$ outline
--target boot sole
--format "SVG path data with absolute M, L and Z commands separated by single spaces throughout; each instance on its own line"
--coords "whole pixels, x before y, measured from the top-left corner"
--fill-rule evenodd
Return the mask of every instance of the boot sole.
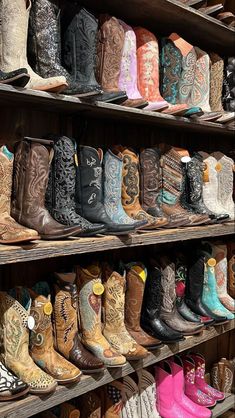
M 57 387 L 57 382 L 52 388 L 45 390 L 29 389 L 29 393 L 31 394 L 40 395 L 45 395 L 50 394 L 54 392 L 55 392 L 55 391 Z
M 106 235 L 118 235 L 116 236 L 125 235 L 130 235 L 131 233 L 135 233 L 136 231 L 134 228 L 133 230 L 127 231 L 118 232 L 112 231 L 114 232 L 107 232 L 107 231 L 103 234 Z
M 159 349 L 163 347 L 164 343 L 163 342 L 161 343 L 157 344 L 159 345 L 151 346 L 144 346 L 143 344 L 143 347 L 147 349 L 149 351 L 153 351 Z
M 66 238 L 74 236 L 76 239 L 78 239 L 80 238 L 76 236 L 76 237 L 73 235 L 75 234 L 68 233 L 67 234 L 57 235 L 41 235 L 41 239 L 44 240 L 60 240 L 60 239 L 62 240 Z
M 69 379 L 67 379 L 59 380 L 54 377 L 58 384 L 62 385 L 73 384 L 71 383 L 76 383 L 80 382 L 80 379 L 82 375 L 82 373 L 80 373 L 80 374 L 73 378 Z
M 117 365 L 105 365 L 107 369 L 112 368 L 119 368 L 127 365 L 127 362 Z
M 104 373 L 105 367 L 104 367 L 97 369 L 85 370 L 81 369 L 81 370 L 84 375 L 95 374 Z
M 89 97 L 96 96 L 100 94 L 100 92 L 98 92 L 94 90 L 94 91 L 87 93 L 81 93 L 75 94 L 72 96 L 80 98 L 85 97 Z
M 21 243 L 31 241 L 39 240 L 41 238 L 40 236 L 36 237 L 35 236 L 33 237 L 29 237 L 24 239 L 8 240 L 0 240 L 0 244 L 10 244 Z
M 0 402 L 9 401 L 22 397 L 23 397 L 27 394 L 29 393 L 29 388 L 25 389 L 25 390 L 18 393 L 14 395 L 8 396 L 0 396 Z
M 146 354 L 148 355 L 143 356 L 139 356 L 131 357 L 133 356 L 124 355 L 129 362 L 132 361 L 137 361 L 142 360 L 148 357 L 150 353 Z
M 193 332 L 189 332 L 179 331 L 185 336 L 190 336 L 199 334 L 206 328 L 204 327 L 199 330 Z

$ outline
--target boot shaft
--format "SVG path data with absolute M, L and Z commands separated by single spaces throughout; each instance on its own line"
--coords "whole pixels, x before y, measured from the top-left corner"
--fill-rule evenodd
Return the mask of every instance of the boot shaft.
M 148 270 L 148 272 L 145 286 L 144 293 L 142 308 L 142 314 L 146 314 L 152 318 L 159 318 L 161 310 L 162 304 L 162 291 L 161 278 L 162 274 L 160 269 L 156 265 L 152 265 Z
M 103 267 L 104 288 L 105 288 L 103 296 L 104 317 L 104 321 L 106 330 L 110 329 L 114 332 L 120 333 L 125 327 L 124 320 L 125 296 L 126 280 L 124 276 L 115 271 L 106 263 L 105 263 Z
M 160 256 L 160 261 L 159 263 L 161 267 L 161 278 L 162 300 L 162 307 L 161 311 L 165 313 L 170 313 L 174 311 L 175 309 L 176 300 L 175 279 L 175 265 L 165 256 Z
M 122 151 L 123 159 L 123 168 L 122 177 L 123 175 L 122 184 L 122 199 L 123 207 L 129 209 L 134 208 L 132 209 L 138 208 L 139 210 L 140 204 L 139 199 L 140 191 L 140 187 L 139 164 L 139 157 L 135 152 L 130 149 L 124 149 L 124 147 Z
M 169 38 L 162 38 L 161 41 L 160 66 L 160 78 L 161 94 L 165 100 L 173 105 L 179 104 L 179 85 L 181 77 L 182 69 L 182 55 L 180 50 L 176 46 L 174 42 Z
M 181 155 L 172 147 L 162 153 L 161 161 L 162 173 L 162 189 L 159 198 L 160 201 L 169 205 L 175 205 L 180 202 L 180 198 L 184 189 L 184 184 L 183 169 L 181 159 Z
M 125 301 L 126 299 L 125 308 L 125 322 L 128 327 L 132 330 L 139 331 L 140 329 L 140 318 L 143 299 L 145 286 L 145 282 L 147 277 L 147 271 L 145 267 L 142 263 L 131 263 L 126 266 L 126 290 Z
M 0 214 L 6 213 L 10 216 L 11 206 L 12 181 L 14 155 L 8 150 L 6 146 L 2 146 L 0 149 L 0 193 L 1 197 L 0 208 Z
M 194 83 L 191 98 L 191 105 L 200 107 L 204 112 L 210 112 L 211 110 L 209 101 L 210 97 L 210 58 L 208 54 L 199 48 L 195 46 L 196 55 L 197 53 L 197 58 L 195 70 Z
M 204 277 L 205 259 L 204 255 L 203 255 L 198 252 L 192 252 L 192 253 L 189 258 L 188 275 L 187 274 L 186 287 L 186 298 L 195 302 L 201 300 L 203 289 Z
M 123 160 L 122 154 L 120 152 L 116 152 L 109 149 L 105 154 L 104 159 L 104 202 L 105 206 L 118 207 L 121 203 L 122 178 Z
M 224 62 L 222 58 L 218 55 L 217 54 L 213 52 L 209 54 L 211 62 L 210 71 L 210 107 L 212 112 L 219 112 L 223 111 L 222 100 L 223 81 L 224 67 Z

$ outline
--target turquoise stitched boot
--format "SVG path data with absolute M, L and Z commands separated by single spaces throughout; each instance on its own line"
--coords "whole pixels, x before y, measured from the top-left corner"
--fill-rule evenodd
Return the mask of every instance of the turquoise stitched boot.
M 214 313 L 218 315 L 225 316 L 230 320 L 234 319 L 234 315 L 227 309 L 223 306 L 218 297 L 216 286 L 215 270 L 216 260 L 213 258 L 209 258 L 209 254 L 205 254 L 205 259 L 204 280 L 202 300 L 205 305 Z

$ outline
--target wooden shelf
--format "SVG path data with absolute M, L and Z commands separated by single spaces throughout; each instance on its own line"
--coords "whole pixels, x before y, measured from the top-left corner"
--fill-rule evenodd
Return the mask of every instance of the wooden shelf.
M 216 418 L 221 416 L 221 415 L 229 410 L 235 406 L 235 395 L 233 394 L 228 394 L 224 401 L 222 403 L 218 403 L 212 410 L 213 414 L 213 418 Z
M 229 323 L 215 327 L 211 327 L 205 330 L 200 334 L 196 336 L 188 337 L 183 341 L 169 346 L 165 345 L 157 350 L 151 353 L 145 360 L 128 363 L 124 366 L 119 368 L 106 369 L 104 373 L 95 377 L 89 376 L 83 376 L 81 380 L 78 384 L 68 387 L 59 386 L 53 395 L 45 397 L 38 397 L 34 395 L 28 395 L 25 399 L 13 402 L 5 402 L 0 404 L 0 418 L 26 418 L 66 401 L 81 395 L 89 391 L 93 390 L 114 380 L 132 373 L 137 370 L 154 364 L 174 354 L 191 349 L 196 346 L 231 330 L 235 329 L 235 320 L 229 321 Z
M 37 241 L 23 245 L 0 245 L 0 265 L 44 259 L 77 254 L 97 252 L 123 248 L 158 244 L 196 239 L 223 236 L 235 234 L 235 223 L 229 223 L 223 224 L 181 228 L 173 229 L 168 229 L 143 233 L 137 233 L 126 236 L 104 236 L 89 238 L 85 238 L 75 239 L 71 238 L 63 241 Z
M 234 130 L 221 124 L 210 122 L 194 121 L 188 118 L 165 115 L 160 113 L 147 111 L 139 109 L 133 109 L 113 104 L 99 102 L 92 104 L 81 100 L 75 97 L 61 94 L 55 94 L 33 90 L 29 90 L 6 85 L 0 85 L 0 106 L 13 106 L 19 108 L 28 108 L 43 111 L 63 112 L 63 114 L 78 115 L 85 117 L 90 117 L 115 120 L 137 124 L 146 124 L 174 130 L 190 132 L 198 132 L 208 134 L 220 134 L 212 139 L 219 138 L 221 134 L 234 139 Z

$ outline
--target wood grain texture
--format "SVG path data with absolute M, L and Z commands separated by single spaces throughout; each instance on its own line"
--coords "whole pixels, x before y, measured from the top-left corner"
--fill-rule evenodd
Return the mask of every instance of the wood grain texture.
M 41 91 L 31 90 L 5 85 L 0 85 L 0 105 L 15 106 L 39 110 L 55 112 L 60 112 L 67 115 L 72 114 L 80 115 L 84 117 L 92 117 L 106 119 L 120 120 L 126 122 L 133 122 L 139 124 L 145 124 L 174 129 L 189 132 L 196 132 L 212 134 L 219 134 L 229 136 L 233 136 L 235 131 L 231 128 L 227 128 L 221 124 L 211 122 L 195 121 L 188 118 L 166 115 L 156 112 L 152 112 L 139 109 L 133 109 L 113 104 L 98 102 L 94 104 L 87 103 L 75 97 L 58 94 L 54 94 Z
M 75 239 L 71 238 L 63 241 L 37 241 L 20 246 L 10 245 L 0 245 L 0 265 L 28 261 L 58 257 L 75 254 L 92 253 L 122 248 L 129 248 L 137 246 L 142 246 L 189 240 L 194 239 L 231 235 L 235 232 L 235 223 L 230 223 L 226 224 L 188 227 L 173 229 L 168 229 L 151 232 L 141 233 L 137 233 L 126 236 L 104 236 L 100 237 Z
M 95 389 L 116 379 L 130 374 L 137 370 L 154 364 L 172 355 L 192 348 L 204 342 L 216 337 L 229 331 L 235 327 L 235 319 L 224 325 L 209 328 L 205 330 L 200 334 L 196 336 L 188 337 L 183 341 L 169 346 L 165 345 L 161 348 L 150 354 L 145 360 L 129 363 L 122 367 L 116 368 L 106 369 L 104 373 L 95 377 L 87 376 L 83 376 L 81 380 L 78 384 L 68 387 L 59 386 L 53 395 L 45 397 L 38 397 L 34 395 L 30 395 L 25 399 L 13 402 L 0 403 L 0 418 L 26 418 L 34 415 L 42 411 L 81 395 L 87 392 Z
M 222 403 L 218 403 L 212 410 L 213 415 L 211 416 L 214 418 L 220 417 L 221 415 L 229 410 L 234 407 L 235 403 L 235 395 L 233 394 L 228 394 L 224 401 Z

